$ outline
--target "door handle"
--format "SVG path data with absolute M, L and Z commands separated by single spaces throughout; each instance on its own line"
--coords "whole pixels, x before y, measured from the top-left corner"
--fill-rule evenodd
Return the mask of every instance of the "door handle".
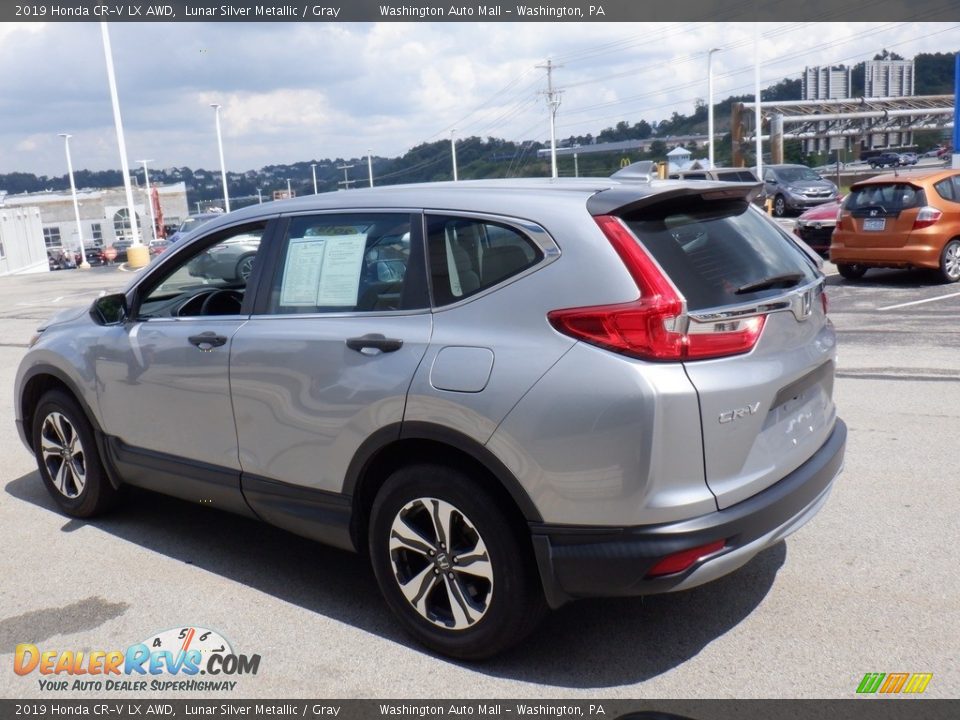
M 226 337 L 219 335 L 212 331 L 208 331 L 197 335 L 189 336 L 188 341 L 197 347 L 203 352 L 210 352 L 216 347 L 223 346 L 227 341 Z
M 397 351 L 402 347 L 403 341 L 399 339 L 386 338 L 383 334 L 367 334 L 361 337 L 347 338 L 346 343 L 347 347 L 358 352 L 362 352 L 367 349 L 375 349 L 385 353 Z

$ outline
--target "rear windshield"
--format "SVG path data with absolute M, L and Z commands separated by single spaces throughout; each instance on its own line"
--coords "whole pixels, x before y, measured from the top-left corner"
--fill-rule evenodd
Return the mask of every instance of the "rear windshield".
M 623 218 L 627 225 L 655 258 L 687 300 L 688 309 L 692 311 L 745 302 L 782 293 L 783 289 L 806 284 L 815 280 L 819 273 L 799 248 L 758 211 L 742 200 L 701 202 L 682 198 L 640 210 Z
M 922 189 L 906 183 L 890 183 L 861 186 L 853 189 L 845 205 L 845 209 L 855 214 L 859 211 L 874 210 L 878 209 L 886 213 L 897 213 L 905 209 L 920 207 L 926 204 L 924 193 Z

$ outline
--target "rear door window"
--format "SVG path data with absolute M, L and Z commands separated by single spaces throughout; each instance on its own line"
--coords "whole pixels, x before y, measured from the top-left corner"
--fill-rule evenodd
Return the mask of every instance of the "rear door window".
M 808 284 L 818 277 L 817 271 L 803 252 L 757 211 L 744 201 L 712 201 L 695 204 L 690 198 L 681 198 L 642 209 L 623 218 L 627 225 L 658 262 L 684 296 L 691 311 L 743 303 L 759 298 L 780 294 L 787 288 Z
M 272 280 L 266 312 L 276 314 L 383 312 L 423 308 L 427 306 L 426 287 L 418 271 L 412 279 L 409 269 L 416 263 L 417 253 L 411 251 L 411 215 L 406 213 L 344 213 L 301 216 L 291 218 L 282 243 L 280 256 Z

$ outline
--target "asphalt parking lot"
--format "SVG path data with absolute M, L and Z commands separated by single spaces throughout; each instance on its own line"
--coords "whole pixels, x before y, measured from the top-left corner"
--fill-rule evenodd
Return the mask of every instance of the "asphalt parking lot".
M 237 690 L 205 697 L 585 698 L 808 697 L 851 698 L 865 672 L 934 673 L 925 695 L 944 698 L 960 696 L 960 575 L 958 571 L 960 480 L 957 458 L 960 425 L 960 285 L 947 286 L 920 272 L 872 271 L 858 283 L 844 282 L 827 264 L 830 312 L 839 334 L 840 355 L 835 397 L 850 431 L 845 470 L 824 510 L 807 526 L 725 579 L 684 593 L 640 599 L 581 602 L 557 611 L 527 643 L 496 660 L 472 666 L 434 657 L 408 641 L 381 600 L 366 561 L 236 516 L 143 492 L 132 493 L 120 511 L 94 522 L 71 520 L 56 511 L 13 427 L 13 373 L 38 322 L 63 306 L 89 302 L 101 291 L 122 287 L 132 276 L 111 268 L 0 278 L 0 541 L 0 698 L 54 697 L 38 688 L 37 674 L 21 678 L 12 671 L 14 646 L 22 642 L 58 650 L 119 650 L 166 630 L 190 625 L 218 630 L 238 652 L 262 656 L 258 674 L 238 678 Z M 59 697 L 130 696 L 123 693 L 77 691 Z

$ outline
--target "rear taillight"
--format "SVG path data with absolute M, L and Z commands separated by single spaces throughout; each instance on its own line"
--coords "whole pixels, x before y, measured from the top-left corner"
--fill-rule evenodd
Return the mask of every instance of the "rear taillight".
M 919 210 L 912 229 L 915 230 L 931 226 L 937 222 L 942 216 L 942 212 L 935 207 L 925 206 Z
M 556 310 L 548 313 L 548 319 L 557 330 L 580 340 L 629 356 L 651 360 L 674 360 L 715 358 L 750 352 L 761 334 L 765 318 L 761 316 L 719 321 L 703 322 L 688 317 L 684 300 L 656 263 L 639 244 L 619 219 L 613 216 L 597 216 L 595 220 L 621 258 L 640 290 L 640 298 L 630 303 Z

